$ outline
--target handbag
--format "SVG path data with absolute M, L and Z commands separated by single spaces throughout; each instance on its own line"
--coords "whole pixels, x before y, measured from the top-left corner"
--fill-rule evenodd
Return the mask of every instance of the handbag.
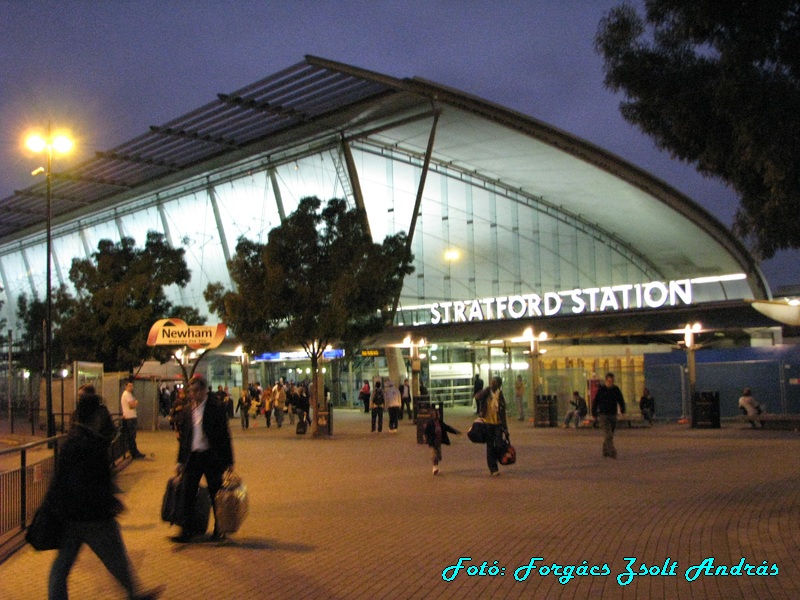
M 58 549 L 61 544 L 65 527 L 65 523 L 62 517 L 58 513 L 50 499 L 50 495 L 47 494 L 42 504 L 35 514 L 30 525 L 28 527 L 25 536 L 25 540 L 37 551 L 51 550 Z
M 235 533 L 240 527 L 248 513 L 249 505 L 247 490 L 240 477 L 232 471 L 227 471 L 224 477 L 222 485 L 215 497 L 214 505 L 216 529 L 221 534 Z
M 487 439 L 487 430 L 485 422 L 482 418 L 477 418 L 472 424 L 466 435 L 473 443 L 482 444 L 486 443 Z
M 501 444 L 498 449 L 499 460 L 500 464 L 506 466 L 514 464 L 516 461 L 516 451 L 510 442 L 510 436 L 508 430 L 504 428 L 502 436 Z

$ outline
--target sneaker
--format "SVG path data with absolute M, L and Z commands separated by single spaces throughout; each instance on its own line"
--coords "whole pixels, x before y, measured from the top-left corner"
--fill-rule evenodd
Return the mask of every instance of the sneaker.
M 495 477 L 500 475 L 499 471 L 492 471 L 491 474 L 491 476 Z
M 436 476 L 439 474 L 439 470 L 438 466 L 433 466 L 432 471 L 433 475 Z

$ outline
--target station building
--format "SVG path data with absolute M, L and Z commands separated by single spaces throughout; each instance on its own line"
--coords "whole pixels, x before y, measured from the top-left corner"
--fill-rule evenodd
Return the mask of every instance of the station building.
M 294 210 L 303 196 L 342 197 L 363 210 L 375 241 L 403 230 L 411 236 L 415 270 L 399 291 L 395 324 L 363 344 L 361 355 L 332 360 L 328 376 L 336 398 L 352 404 L 359 380 L 381 374 L 404 378 L 417 356 L 429 391 L 445 402 L 469 402 L 474 376 L 504 375 L 508 397 L 518 374 L 540 393 L 557 395 L 562 410 L 574 389 L 584 392 L 607 371 L 614 371 L 628 401 L 637 399 L 647 382 L 648 355 L 686 356 L 679 345 L 690 334 L 697 345 L 728 348 L 779 347 L 784 333 L 779 324 L 755 311 L 747 301 L 771 299 L 771 292 L 755 260 L 723 224 L 693 201 L 661 181 L 603 149 L 528 116 L 416 76 L 400 79 L 308 55 L 303 61 L 237 91 L 221 94 L 209 103 L 54 176 L 52 186 L 53 283 L 70 285 L 68 273 L 72 259 L 89 257 L 101 239 L 133 238 L 141 245 L 150 229 L 163 233 L 172 245 L 184 247 L 193 278 L 188 288 L 168 290 L 171 300 L 209 313 L 202 292 L 211 281 L 232 285 L 226 265 L 240 235 L 263 243 L 269 231 Z M 45 296 L 46 250 L 45 183 L 39 183 L 0 201 L 0 278 L 4 315 L 13 329 L 18 296 Z M 298 380 L 307 367 L 292 354 L 253 356 L 263 381 L 280 374 Z M 686 409 L 686 369 L 679 366 L 666 379 L 663 415 Z M 236 359 L 231 366 L 208 372 L 213 383 L 235 383 Z M 798 366 L 789 359 L 786 377 Z

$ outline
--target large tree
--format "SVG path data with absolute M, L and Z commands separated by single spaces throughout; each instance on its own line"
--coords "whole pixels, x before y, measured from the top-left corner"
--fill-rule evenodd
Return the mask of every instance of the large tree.
M 65 354 L 73 359 L 101 362 L 108 371 L 131 371 L 154 353 L 146 344 L 149 330 L 155 321 L 163 318 L 176 317 L 193 324 L 203 324 L 205 320 L 195 308 L 174 305 L 167 299 L 164 288 L 173 285 L 185 287 L 190 280 L 191 275 L 184 258 L 185 250 L 169 245 L 162 234 L 150 231 L 143 248 L 137 248 L 133 238 L 126 237 L 117 243 L 102 239 L 90 259 L 74 259 L 69 274 L 77 295 L 60 318 L 55 336 L 63 346 Z
M 16 354 L 19 365 L 31 372 L 44 372 L 44 348 L 46 309 L 46 303 L 36 297 L 29 298 L 24 292 L 18 297 L 16 314 L 19 324 L 16 342 L 19 350 Z M 66 287 L 62 285 L 53 292 L 53 307 L 54 332 L 58 332 L 62 318 L 71 311 L 74 305 L 74 300 L 67 291 Z M 52 343 L 53 369 L 61 368 L 66 362 L 62 341 L 58 335 L 54 335 Z
M 394 298 L 399 292 L 405 276 L 414 271 L 405 233 L 385 237 L 382 244 L 373 243 L 366 226 L 365 215 L 357 209 L 349 209 L 344 199 L 332 199 L 324 207 L 317 197 L 309 197 L 301 200 L 297 209 L 280 225 L 269 232 L 267 244 L 263 244 L 240 238 L 228 268 L 237 291 L 227 290 L 219 283 L 209 285 L 205 293 L 210 309 L 220 317 L 250 349 L 258 352 L 270 349 L 302 347 L 310 358 L 315 379 L 312 406 L 319 408 L 319 386 L 316 382 L 318 362 L 328 344 L 335 343 L 351 347 L 368 334 L 378 331 L 388 322 Z M 316 433 L 316 419 L 312 428 Z
M 773 256 L 777 250 L 800 247 L 800 42 L 800 2 L 785 0 L 739 0 L 731 3 L 714 0 L 646 0 L 644 17 L 628 4 L 618 6 L 605 15 L 598 28 L 596 47 L 605 59 L 605 86 L 626 96 L 620 107 L 623 117 L 653 138 L 658 146 L 680 159 L 695 165 L 700 173 L 721 178 L 739 194 L 742 201 L 735 217 L 734 230 L 749 242 L 753 252 L 765 259 Z

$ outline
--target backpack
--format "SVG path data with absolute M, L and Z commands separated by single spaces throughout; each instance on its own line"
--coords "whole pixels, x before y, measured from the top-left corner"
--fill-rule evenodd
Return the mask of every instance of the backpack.
M 381 388 L 377 388 L 375 391 L 373 399 L 373 404 L 377 406 L 383 406 L 384 404 L 384 399 L 383 392 Z

